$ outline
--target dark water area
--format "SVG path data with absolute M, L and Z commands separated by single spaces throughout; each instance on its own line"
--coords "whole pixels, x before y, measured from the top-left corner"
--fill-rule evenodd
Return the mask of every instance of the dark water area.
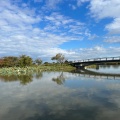
M 0 120 L 120 120 L 120 77 L 117 77 L 117 79 L 113 79 L 112 77 L 96 77 L 87 75 L 77 72 L 42 72 L 44 73 L 39 73 L 31 75 L 15 76 L 0 76 Z

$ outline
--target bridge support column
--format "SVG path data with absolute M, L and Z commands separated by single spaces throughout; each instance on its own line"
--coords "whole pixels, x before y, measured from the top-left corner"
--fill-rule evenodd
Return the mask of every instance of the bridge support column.
M 77 69 L 85 69 L 85 66 L 81 65 L 76 66 Z

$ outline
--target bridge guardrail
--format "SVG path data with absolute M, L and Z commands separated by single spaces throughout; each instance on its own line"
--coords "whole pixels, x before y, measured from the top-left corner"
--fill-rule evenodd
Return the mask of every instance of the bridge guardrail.
M 80 62 L 84 62 L 97 61 L 103 61 L 107 60 L 105 61 L 114 60 L 120 60 L 120 56 L 116 57 L 109 57 L 97 58 L 88 59 L 82 60 L 73 61 L 73 63 Z

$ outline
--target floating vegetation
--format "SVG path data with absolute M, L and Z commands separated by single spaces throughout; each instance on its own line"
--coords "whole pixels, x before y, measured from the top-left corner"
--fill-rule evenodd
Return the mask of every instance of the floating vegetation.
M 0 70 L 0 74 L 3 75 L 22 75 L 34 72 L 35 69 L 32 67 L 27 67 L 23 68 L 17 67 L 11 67 L 7 68 L 1 68 Z
M 11 67 L 1 68 L 0 71 L 0 75 L 22 75 L 31 74 L 35 72 L 50 71 L 70 71 L 76 68 L 73 67 L 68 65 L 60 66 L 61 65 L 57 66 L 46 66 L 42 65 L 40 66 L 26 67 L 21 67 L 23 68 L 19 67 Z

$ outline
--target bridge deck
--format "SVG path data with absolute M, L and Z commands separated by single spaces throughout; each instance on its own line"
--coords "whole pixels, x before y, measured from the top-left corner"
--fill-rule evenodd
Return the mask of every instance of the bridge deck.
M 85 66 L 93 64 L 98 64 L 105 63 L 116 62 L 120 62 L 120 56 L 118 57 L 109 57 L 105 58 L 104 56 L 104 58 L 100 58 L 88 59 L 84 60 L 74 61 L 73 64 L 75 66 L 80 66 L 78 65 L 83 66 Z

